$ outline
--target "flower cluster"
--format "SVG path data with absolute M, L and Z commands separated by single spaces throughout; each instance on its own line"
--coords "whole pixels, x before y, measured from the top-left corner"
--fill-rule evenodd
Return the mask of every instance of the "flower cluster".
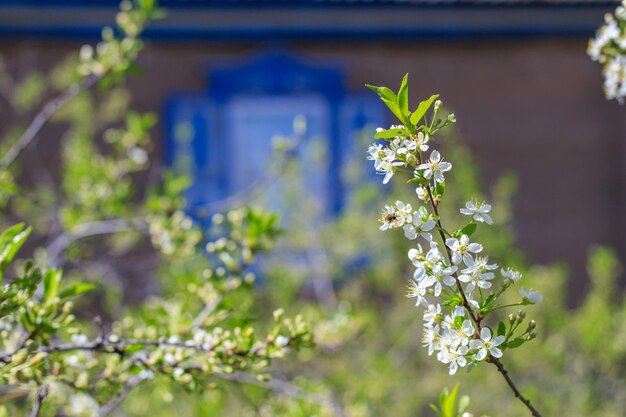
M 499 305 L 499 297 L 522 278 L 522 273 L 510 268 L 502 269 L 486 255 L 482 244 L 473 240 L 472 236 L 479 224 L 492 225 L 491 206 L 481 201 L 469 201 L 458 211 L 469 219 L 463 227 L 453 232 L 444 229 L 438 210 L 446 185 L 445 175 L 452 170 L 452 164 L 445 161 L 440 152 L 431 148 L 435 133 L 440 129 L 455 121 L 454 116 L 438 118 L 442 104 L 436 95 L 421 103 L 413 113 L 409 113 L 405 96 L 408 90 L 405 77 L 397 95 L 384 87 L 371 87 L 404 124 L 386 129 L 378 129 L 375 138 L 387 141 L 370 145 L 368 159 L 374 161 L 375 170 L 384 175 L 383 183 L 387 183 L 396 172 L 406 172 L 411 176 L 409 181 L 415 185 L 417 197 L 425 205 L 415 208 L 407 202 L 399 201 L 384 207 L 380 219 L 382 231 L 402 228 L 407 239 L 422 241 L 408 251 L 408 257 L 415 268 L 412 278 L 409 282 L 408 296 L 416 299 L 416 305 L 424 308 L 423 346 L 427 348 L 429 355 L 436 354 L 437 359 L 448 366 L 450 375 L 456 373 L 459 368 L 485 360 L 494 361 L 501 357 L 504 349 L 517 347 L 536 336 L 534 320 L 523 333 L 515 333 L 525 316 L 523 310 L 510 317 L 508 323 L 500 322 L 494 331 L 482 321 L 493 311 L 501 308 L 539 303 L 542 299 L 537 291 L 520 289 L 521 299 L 515 304 Z M 434 103 L 431 120 L 427 121 L 427 112 Z M 440 236 L 440 242 L 433 238 L 433 234 Z
M 591 59 L 603 65 L 604 89 L 607 99 L 616 99 L 622 104 L 626 93 L 626 0 L 623 0 L 621 5 L 616 9 L 614 14 L 605 14 L 605 24 L 598 29 L 595 38 L 589 40 L 587 52 Z
M 163 17 L 163 11 L 155 7 L 155 1 L 142 1 L 134 2 L 123 0 L 120 4 L 120 10 L 116 16 L 116 21 L 119 31 L 124 35 L 118 38 L 114 29 L 106 26 L 102 31 L 102 41 L 98 43 L 95 49 L 89 45 L 85 45 L 81 48 L 79 58 L 80 58 L 79 73 L 86 76 L 93 75 L 99 77 L 109 73 L 115 76 L 123 75 L 130 67 L 144 45 L 139 37 L 149 21 Z

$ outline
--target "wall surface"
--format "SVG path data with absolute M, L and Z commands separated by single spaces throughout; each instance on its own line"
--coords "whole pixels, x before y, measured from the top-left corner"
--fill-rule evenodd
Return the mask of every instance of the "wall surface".
M 456 114 L 461 135 L 478 159 L 488 184 L 504 172 L 514 172 L 519 180 L 519 190 L 514 202 L 515 230 L 521 246 L 534 262 L 566 261 L 573 274 L 573 295 L 584 290 L 585 260 L 589 245 L 606 243 L 617 249 L 626 262 L 626 245 L 620 237 L 626 227 L 626 110 L 614 102 L 607 102 L 602 94 L 600 67 L 588 59 L 585 53 L 587 39 L 580 37 L 554 38 L 518 38 L 465 40 L 358 41 L 299 41 L 280 45 L 307 58 L 340 63 L 346 70 L 348 87 L 358 91 L 366 83 L 395 86 L 406 72 L 410 72 L 412 96 L 420 98 L 437 91 Z M 129 79 L 136 106 L 142 110 L 162 111 L 166 99 L 175 92 L 202 92 L 208 88 L 205 77 L 208 68 L 255 54 L 275 45 L 252 41 L 226 42 L 207 41 L 194 43 L 150 42 L 139 63 L 144 71 L 142 77 Z M 77 48 L 79 44 L 71 42 L 3 41 L 0 45 L 0 52 L 12 70 L 48 67 L 61 57 Z M 156 138 L 156 153 L 162 153 L 162 127 Z

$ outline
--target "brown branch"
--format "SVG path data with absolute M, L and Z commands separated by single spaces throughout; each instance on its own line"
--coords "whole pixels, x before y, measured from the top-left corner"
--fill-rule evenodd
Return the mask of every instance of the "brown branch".
M 34 140 L 36 139 L 37 135 L 48 120 L 62 107 L 81 92 L 90 88 L 100 80 L 104 74 L 87 76 L 80 83 L 72 85 L 63 93 L 45 104 L 18 140 L 8 151 L 0 161 L 0 169 L 5 169 L 9 167 Z
M 489 354 L 485 360 L 494 364 L 498 369 L 515 395 L 529 410 L 534 417 L 542 417 L 538 411 L 531 403 L 528 399 L 524 397 L 511 379 L 508 373 L 499 359 Z M 446 240 L 438 210 L 438 205 L 434 200 L 430 184 L 428 182 L 426 187 L 433 212 L 436 217 L 437 228 L 444 245 L 449 262 L 452 266 L 452 256 L 450 248 L 446 244 Z M 480 335 L 482 318 L 474 316 L 474 311 L 471 307 L 468 301 L 464 291 L 458 279 L 458 273 L 454 272 L 456 286 L 462 298 L 463 306 L 468 312 L 477 330 L 476 336 Z M 421 158 L 418 152 L 418 160 L 421 164 Z
M 48 388 L 47 384 L 43 383 L 37 391 L 35 399 L 35 404 L 32 411 L 30 415 L 30 417 L 38 417 L 40 413 L 43 401 L 47 397 L 48 393 Z
M 528 399 L 524 397 L 511 379 L 507 371 L 504 367 L 502 363 L 499 359 L 489 355 L 487 361 L 492 363 L 496 366 L 498 370 L 502 375 L 511 389 L 514 393 L 515 397 L 519 399 L 530 411 L 534 417 L 542 417 L 538 410 L 534 407 Z

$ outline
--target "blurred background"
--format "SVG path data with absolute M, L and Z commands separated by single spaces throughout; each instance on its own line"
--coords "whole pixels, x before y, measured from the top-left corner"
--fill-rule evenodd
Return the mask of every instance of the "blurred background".
M 117 123 L 130 106 L 159 116 L 150 144 L 150 168 L 132 178 L 139 190 L 167 167 L 192 179 L 185 193 L 188 213 L 206 230 L 222 223 L 215 214 L 250 202 L 280 212 L 285 232 L 273 254 L 250 267 L 262 283 L 244 302 L 247 318 L 266 316 L 272 305 L 288 306 L 314 321 L 318 351 L 299 354 L 299 362 L 277 371 L 313 391 L 331 392 L 351 416 L 419 416 L 443 386 L 462 380 L 478 411 L 501 416 L 521 415 L 495 373 L 480 369 L 468 377 L 451 378 L 419 346 L 421 316 L 404 298 L 406 279 L 413 273 L 405 258 L 408 242 L 400 237 L 382 236 L 376 221 L 383 203 L 416 197 L 410 187 L 384 187 L 365 157 L 375 128 L 397 123 L 364 83 L 397 88 L 403 75 L 409 72 L 411 108 L 432 94 L 440 94 L 447 111 L 455 113 L 458 123 L 442 137 L 443 156 L 453 163 L 446 216 L 454 219 L 465 200 L 478 195 L 493 203 L 497 227 L 476 233 L 494 259 L 523 270 L 529 285 L 541 291 L 548 302 L 536 307 L 540 335 L 534 346 L 511 355 L 511 367 L 520 377 L 522 387 L 551 415 L 620 417 L 626 407 L 625 369 L 626 346 L 621 335 L 626 334 L 621 261 L 626 260 L 626 157 L 626 119 L 623 107 L 603 97 L 601 67 L 587 58 L 587 42 L 617 1 L 242 0 L 160 0 L 168 16 L 150 25 L 143 37 L 146 45 L 124 86 L 70 108 L 41 131 L 39 142 L 24 153 L 19 181 L 31 184 L 54 183 L 64 159 L 74 163 L 90 158 L 83 149 L 74 160 L 60 154 L 73 144 L 67 125 L 95 124 L 87 136 L 97 137 L 105 120 Z M 99 40 L 102 27 L 112 23 L 119 3 L 115 0 L 0 0 L 0 122 L 28 121 L 40 103 L 60 89 L 65 57 Z M 128 400 L 127 415 L 248 415 L 331 416 L 332 412 L 284 402 L 261 390 L 235 391 L 235 405 L 214 392 L 198 399 L 167 385 L 153 392 L 151 386 Z M 103 304 L 117 319 L 120 292 L 129 305 L 152 294 L 175 294 L 173 280 L 189 280 L 190 271 L 157 272 L 158 262 L 129 251 L 122 263 L 94 251 L 105 263 Z M 271 411 L 249 404 L 261 399 L 273 402 Z M 170 402 L 159 408 L 144 398 Z M 261 298 L 261 306 L 250 307 L 252 298 Z M 64 189 L 71 200 L 71 184 Z M 15 136 L 9 128 L 1 134 Z
M 364 148 L 354 149 L 354 132 L 367 125 L 385 126 L 393 121 L 363 84 L 395 86 L 407 71 L 411 76 L 411 98 L 416 102 L 436 92 L 457 116 L 460 136 L 477 158 L 487 185 L 503 172 L 514 172 L 520 183 L 514 202 L 514 226 L 521 248 L 536 262 L 566 261 L 576 281 L 582 284 L 585 255 L 590 244 L 609 244 L 626 257 L 626 244 L 618 231 L 626 230 L 626 154 L 625 149 L 626 123 L 622 108 L 602 97 L 600 68 L 586 57 L 586 44 L 606 13 L 616 6 L 612 1 L 574 1 L 274 0 L 161 0 L 169 16 L 151 25 L 145 35 L 147 46 L 138 63 L 143 75 L 129 79 L 128 86 L 137 109 L 155 111 L 161 116 L 154 144 L 156 158 L 194 175 L 190 201 L 200 218 L 203 205 L 241 191 L 250 173 L 259 174 L 265 170 L 273 136 L 291 134 L 293 117 L 303 115 L 308 121 L 308 136 L 329 142 L 329 166 L 315 182 L 323 202 L 334 214 L 342 208 L 342 183 L 338 169 L 345 153 L 363 153 Z M 112 21 L 118 4 L 117 0 L 1 0 L 0 5 L 0 51 L 10 72 L 51 68 L 61 56 L 99 38 L 101 28 Z

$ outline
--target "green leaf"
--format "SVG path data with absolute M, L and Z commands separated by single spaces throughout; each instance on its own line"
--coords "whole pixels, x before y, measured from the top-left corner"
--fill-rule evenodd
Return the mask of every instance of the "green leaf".
M 51 300 L 58 295 L 62 273 L 60 270 L 55 270 L 51 269 L 46 272 L 43 278 L 44 300 L 47 301 Z
M 402 115 L 402 120 L 408 120 L 409 115 L 408 102 L 408 72 L 403 78 L 400 87 L 398 91 L 397 101 L 400 111 Z
M 0 283 L 2 280 L 4 271 L 24 243 L 30 233 L 31 227 L 24 229 L 24 224 L 20 223 L 13 226 L 4 231 L 0 236 Z
M 390 89 L 386 87 L 380 87 L 367 84 L 366 85 L 366 86 L 376 93 L 381 99 L 396 103 L 397 99 L 397 98 L 394 92 Z
M 79 295 L 86 292 L 93 290 L 96 286 L 91 283 L 79 283 L 75 285 L 67 288 L 60 293 L 59 298 L 64 299 Z
M 429 406 L 434 411 L 437 416 L 438 417 L 443 417 L 443 416 L 440 411 L 438 407 L 431 403 Z
M 464 227 L 457 232 L 456 234 L 457 236 L 466 235 L 469 237 L 475 232 L 477 228 L 477 224 L 475 223 L 470 223 Z
M 443 407 L 443 413 L 445 417 L 456 417 L 456 399 L 458 392 L 459 385 L 457 384 L 447 397 L 445 401 L 445 405 Z
M 388 139 L 393 138 L 399 136 L 407 136 L 410 134 L 404 129 L 400 129 L 394 128 L 396 129 L 389 129 L 376 132 L 374 136 L 375 139 Z
M 397 118 L 403 123 L 405 123 L 405 120 L 401 110 L 400 109 L 399 105 L 394 101 L 393 102 L 385 99 L 381 98 L 382 100 Z
M 497 335 L 499 336 L 501 335 L 505 335 L 506 331 L 506 325 L 504 322 L 500 321 L 498 325 L 497 331 Z
M 441 196 L 444 194 L 445 188 L 445 180 L 444 182 L 438 183 L 435 189 L 435 191 L 436 195 Z
M 489 308 L 494 301 L 496 296 L 495 293 L 490 293 L 484 301 L 483 300 L 482 306 L 482 310 L 485 310 L 487 313 L 489 309 Z
M 520 346 L 528 340 L 524 339 L 526 338 L 518 337 L 506 343 L 505 346 L 508 348 L 516 348 Z
M 411 114 L 410 121 L 412 125 L 417 126 L 419 122 L 426 113 L 431 106 L 435 99 L 436 99 L 440 96 L 438 94 L 434 94 L 428 99 L 424 101 L 420 102 L 416 110 Z

